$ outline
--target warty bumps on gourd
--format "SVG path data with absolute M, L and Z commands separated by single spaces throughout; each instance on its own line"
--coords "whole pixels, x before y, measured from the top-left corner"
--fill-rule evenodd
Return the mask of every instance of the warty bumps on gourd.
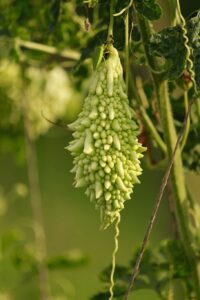
M 100 209 L 101 221 L 101 228 L 105 229 L 117 218 L 119 213 L 124 207 L 125 200 L 130 199 L 134 183 L 139 183 L 138 177 L 142 172 L 139 159 L 144 155 L 140 154 L 146 149 L 138 142 L 137 136 L 138 132 L 136 123 L 132 119 L 134 112 L 130 109 L 123 79 L 122 68 L 117 50 L 113 46 L 109 46 L 109 57 L 101 62 L 92 79 L 89 93 L 84 102 L 83 108 L 75 122 L 68 126 L 74 131 L 73 135 L 74 139 L 67 148 L 74 157 L 74 167 L 72 171 L 75 175 L 75 187 L 86 187 L 86 194 L 95 205 L 95 207 Z

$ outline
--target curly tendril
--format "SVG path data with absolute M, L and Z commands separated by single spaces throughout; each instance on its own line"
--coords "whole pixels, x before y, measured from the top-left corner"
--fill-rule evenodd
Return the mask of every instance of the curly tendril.
M 184 45 L 187 51 L 186 54 L 186 60 L 188 63 L 188 71 L 190 74 L 192 82 L 194 86 L 194 89 L 196 95 L 197 93 L 197 88 L 195 79 L 194 64 L 191 58 L 192 54 L 192 49 L 190 46 L 189 41 L 187 28 L 185 19 L 182 14 L 181 11 L 179 0 L 177 0 L 177 10 L 182 24 L 181 25 L 183 33 Z

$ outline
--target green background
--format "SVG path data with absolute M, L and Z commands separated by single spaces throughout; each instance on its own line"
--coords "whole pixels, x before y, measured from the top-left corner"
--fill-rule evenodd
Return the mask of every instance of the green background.
M 72 185 L 73 181 L 73 176 L 70 172 L 72 165 L 72 160 L 70 155 L 64 148 L 71 138 L 71 134 L 60 128 L 52 128 L 46 136 L 40 138 L 37 143 L 38 166 L 39 170 L 45 228 L 47 239 L 48 255 L 57 254 L 75 249 L 79 249 L 90 258 L 87 265 L 73 270 L 64 271 L 64 277 L 66 281 L 70 281 L 69 288 L 72 292 L 74 300 L 85 300 L 100 289 L 101 285 L 98 279 L 98 275 L 103 268 L 110 264 L 113 246 L 113 229 L 109 229 L 105 231 L 99 231 L 99 215 L 85 195 L 83 190 L 74 189 Z M 142 185 L 136 186 L 131 200 L 126 203 L 126 207 L 122 213 L 122 218 L 120 226 L 119 251 L 117 257 L 117 262 L 126 264 L 130 259 L 134 249 L 140 245 L 156 196 L 158 192 L 162 174 L 160 172 L 150 171 L 144 165 L 144 172 L 141 178 Z M 6 155 L 0 159 L 0 179 L 7 192 L 15 182 L 27 182 L 26 167 L 18 166 L 14 163 L 12 156 Z M 28 199 L 22 199 L 12 204 L 6 217 L 0 219 L 0 229 L 1 233 L 16 226 L 21 226 L 24 220 L 31 216 L 30 204 Z M 168 217 L 169 213 L 167 203 L 164 199 L 153 233 L 150 244 L 152 247 L 156 246 L 160 239 L 169 237 L 170 231 L 170 223 Z M 159 298 L 153 292 L 144 291 L 138 291 L 131 299 L 150 299 L 155 300 Z M 36 299 L 30 293 L 30 283 L 23 290 L 19 287 L 19 299 Z M 9 279 L 9 274 L 4 275 Z
M 111 254 L 114 246 L 113 235 L 114 233 L 112 228 L 105 231 L 99 231 L 99 215 L 85 195 L 83 190 L 76 189 L 72 186 L 73 180 L 73 176 L 70 172 L 72 165 L 72 159 L 70 155 L 64 148 L 68 143 L 71 138 L 71 133 L 55 126 L 44 136 L 37 140 L 36 145 L 42 202 L 48 254 L 50 256 L 76 249 L 80 249 L 89 259 L 87 265 L 74 269 L 63 271 L 61 279 L 61 272 L 53 275 L 64 283 L 67 287 L 69 299 L 78 300 L 86 300 L 95 293 L 100 290 L 102 286 L 98 278 L 99 272 L 111 262 Z M 127 202 L 121 218 L 119 244 L 119 251 L 117 255 L 117 262 L 125 264 L 129 261 L 134 250 L 137 249 L 141 242 L 158 192 L 162 177 L 162 172 L 148 170 L 147 166 L 143 165 L 144 171 L 141 177 L 141 185 L 136 186 L 131 200 Z M 11 154 L 5 154 L 0 156 L 0 182 L 7 194 L 16 182 L 21 182 L 28 183 L 26 166 L 17 164 Z M 0 217 L 0 235 L 14 228 L 23 226 L 27 219 L 31 219 L 31 211 L 29 199 L 27 196 L 25 199 L 19 199 L 11 204 L 6 215 Z M 150 247 L 156 247 L 161 239 L 170 237 L 172 232 L 172 225 L 169 216 L 169 211 L 166 198 L 164 198 L 151 238 Z M 31 300 L 37 300 L 38 295 L 34 293 L 35 279 L 28 281 L 23 285 L 18 286 L 15 291 L 15 299 L 20 300 L 30 299 Z M 142 300 L 154 300 L 159 299 L 154 292 L 149 291 L 138 291 L 131 295 L 129 299 Z M 191 186 L 198 197 L 199 185 L 198 187 L 199 178 L 191 174 L 188 177 Z M 182 1 L 183 8 L 185 12 L 192 11 L 197 8 L 197 1 L 190 2 Z M 11 279 L 9 272 L 5 273 L 3 272 L 0 279 L 9 283 Z M 28 238 L 30 241 L 34 238 L 31 232 Z M 163 6 L 167 9 L 167 5 Z M 167 13 L 163 16 L 167 17 Z

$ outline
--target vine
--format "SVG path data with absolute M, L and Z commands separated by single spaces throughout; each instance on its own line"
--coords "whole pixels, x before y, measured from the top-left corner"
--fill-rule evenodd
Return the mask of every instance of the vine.
M 175 156 L 181 140 L 184 134 L 187 124 L 191 108 L 193 102 L 191 102 L 187 112 L 183 123 L 182 128 L 179 134 L 171 157 L 166 171 L 162 181 L 159 193 L 157 198 L 156 203 L 151 216 L 144 238 L 142 242 L 141 249 L 138 255 L 133 271 L 131 275 L 130 283 L 126 294 L 123 300 L 127 300 L 129 295 L 131 291 L 137 275 L 139 271 L 140 266 L 143 256 L 149 240 L 154 224 L 156 220 L 157 214 L 163 198 L 163 194 L 168 182 L 173 164 L 174 162 Z

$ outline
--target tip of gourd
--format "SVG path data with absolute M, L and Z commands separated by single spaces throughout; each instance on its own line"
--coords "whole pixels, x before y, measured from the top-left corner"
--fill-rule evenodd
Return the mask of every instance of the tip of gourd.
M 111 57 L 114 56 L 118 56 L 118 52 L 116 48 L 111 44 L 110 43 L 107 47 L 107 49 L 110 57 L 111 55 Z

